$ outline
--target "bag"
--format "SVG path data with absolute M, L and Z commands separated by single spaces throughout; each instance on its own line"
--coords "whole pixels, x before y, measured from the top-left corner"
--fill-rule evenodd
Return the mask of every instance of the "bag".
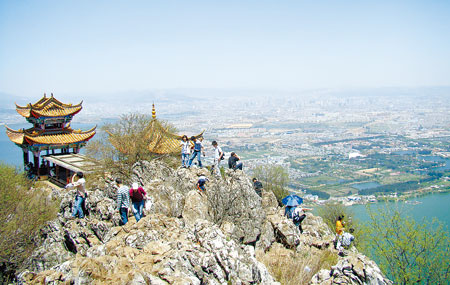
M 148 197 L 145 203 L 145 211 L 150 212 L 151 209 L 153 204 L 153 199 L 152 197 Z
M 219 160 L 224 160 L 225 158 L 225 152 L 222 151 L 220 155 L 219 156 Z

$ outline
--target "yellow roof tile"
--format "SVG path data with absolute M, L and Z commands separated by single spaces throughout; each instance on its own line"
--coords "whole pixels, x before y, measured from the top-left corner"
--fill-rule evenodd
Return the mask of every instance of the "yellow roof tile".
M 20 106 L 16 104 L 16 111 L 24 117 L 28 118 L 33 116 L 37 118 L 40 117 L 58 117 L 62 116 L 73 115 L 79 112 L 82 108 L 82 102 L 76 105 L 69 104 L 65 104 L 56 99 L 52 96 L 47 98 L 44 93 L 44 97 L 40 99 L 40 100 L 33 104 L 28 104 L 25 106 Z
M 49 134 L 45 132 L 37 132 L 33 129 L 15 131 L 7 127 L 7 134 L 11 141 L 19 145 L 26 144 L 32 145 L 35 144 L 58 145 L 64 145 L 86 141 L 93 137 L 95 135 L 96 131 L 95 132 L 96 127 L 84 132 L 80 131 L 76 131 L 72 129 L 68 128 L 64 129 L 64 133 L 54 134 Z

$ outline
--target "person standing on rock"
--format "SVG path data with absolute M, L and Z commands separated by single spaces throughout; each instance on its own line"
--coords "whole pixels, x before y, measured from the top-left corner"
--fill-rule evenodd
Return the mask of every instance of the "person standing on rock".
M 190 142 L 187 136 L 185 135 L 183 135 L 181 145 L 182 149 L 181 153 L 182 163 L 182 167 L 184 168 L 188 167 L 190 151 Z
M 198 165 L 200 168 L 202 167 L 201 156 L 203 150 L 203 146 L 201 141 L 193 136 L 191 138 L 191 142 L 192 140 L 194 144 L 192 148 L 193 149 L 193 153 L 189 161 L 188 168 L 191 167 L 193 161 L 196 156 L 198 161 Z
M 344 231 L 344 224 L 345 226 L 343 219 L 344 221 L 344 215 L 339 215 L 336 221 L 336 238 L 334 243 L 335 245 L 335 249 L 337 249 L 342 235 Z
M 253 185 L 254 189 L 258 196 L 262 197 L 262 194 L 263 186 L 261 182 L 256 179 L 258 178 L 253 178 L 252 181 L 253 181 Z
M 86 195 L 85 184 L 86 182 L 84 176 L 82 172 L 78 172 L 72 176 L 71 180 L 71 184 L 68 184 L 71 186 L 76 188 L 76 193 L 72 216 L 75 219 L 78 213 L 79 218 L 84 218 L 84 215 L 83 206 L 85 203 Z M 75 179 L 78 178 L 77 182 Z
M 135 217 L 137 223 L 143 216 L 143 211 L 145 199 L 147 194 L 143 188 L 138 186 L 138 183 L 134 183 L 133 182 L 132 187 L 129 191 L 129 193 L 132 203 L 132 210 Z
M 224 158 L 224 153 L 220 147 L 218 145 L 217 141 L 214 141 L 213 140 L 212 145 L 214 148 L 214 166 L 213 164 L 215 174 L 218 176 L 220 176 L 220 163 Z
M 122 184 L 122 179 L 120 178 L 116 178 L 115 182 L 116 182 L 115 188 L 118 190 L 117 195 L 117 210 L 120 214 L 121 220 L 122 225 L 125 225 L 128 221 L 129 198 L 129 188 L 126 186 Z
M 229 168 L 234 170 L 238 169 L 242 170 L 243 166 L 243 163 L 241 162 L 238 163 L 238 162 L 240 159 L 238 155 L 234 152 L 232 152 L 228 160 L 228 164 Z

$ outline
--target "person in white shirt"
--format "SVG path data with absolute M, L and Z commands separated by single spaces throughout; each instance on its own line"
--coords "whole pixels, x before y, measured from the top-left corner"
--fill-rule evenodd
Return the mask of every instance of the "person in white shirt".
M 85 184 L 86 182 L 84 176 L 82 172 L 78 172 L 72 176 L 71 181 L 71 186 L 75 187 L 77 190 L 76 194 L 72 213 L 72 217 L 75 219 L 78 213 L 79 218 L 84 218 L 84 215 L 83 206 L 85 202 L 86 196 Z M 77 181 L 74 180 L 78 177 Z
M 218 176 L 220 176 L 220 163 L 224 158 L 224 154 L 222 150 L 218 145 L 217 141 L 213 141 L 212 144 L 214 148 L 214 166 L 213 164 L 215 174 Z
M 300 233 L 303 233 L 303 230 L 301 224 L 302 222 L 306 217 L 305 211 L 311 211 L 312 209 L 307 208 L 303 208 L 299 205 L 297 206 L 296 206 L 293 212 L 293 214 L 292 216 L 294 224 L 299 228 Z
M 348 249 L 355 238 L 352 234 L 353 234 L 354 230 L 353 228 L 350 228 L 349 232 L 344 232 L 338 241 L 337 248 L 338 249 L 340 253 L 345 249 Z
M 181 145 L 182 149 L 181 153 L 182 163 L 182 167 L 184 168 L 188 166 L 190 151 L 190 143 L 188 137 L 185 135 L 183 135 Z

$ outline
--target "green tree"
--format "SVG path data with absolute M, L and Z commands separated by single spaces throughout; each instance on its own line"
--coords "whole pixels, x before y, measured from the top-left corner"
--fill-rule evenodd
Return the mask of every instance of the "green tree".
M 18 173 L 13 167 L 2 164 L 0 164 L 0 225 L 0 263 L 5 269 L 0 274 L 0 282 L 5 282 L 14 272 L 31 253 L 34 249 L 36 245 L 34 239 L 37 233 L 45 224 L 48 221 L 55 218 L 58 210 L 59 201 L 52 201 L 48 199 L 48 194 L 41 190 L 31 188 L 32 184 L 25 177 L 22 173 Z
M 359 222 L 354 218 L 354 214 L 349 207 L 344 206 L 342 203 L 326 203 L 318 208 L 318 214 L 328 226 L 333 233 L 335 233 L 336 227 L 336 222 L 338 217 L 342 215 L 344 216 L 344 226 L 345 226 L 344 230 L 347 231 L 352 227 L 355 231 L 353 234 L 355 237 L 354 245 L 359 247 L 365 240 L 362 235 L 361 227 Z
M 386 206 L 376 211 L 368 208 L 370 220 L 365 228 L 364 233 L 370 241 L 365 244 L 364 251 L 377 261 L 384 273 L 397 284 L 410 284 L 414 283 L 433 284 L 446 284 L 450 278 L 450 239 L 448 229 L 436 220 L 430 222 L 425 220 L 419 223 L 410 217 L 406 216 L 402 211 L 393 207 Z
M 264 189 L 268 191 L 272 191 L 276 197 L 279 203 L 281 204 L 281 199 L 290 194 L 287 188 L 289 181 L 289 176 L 288 172 L 284 167 L 277 165 L 278 166 L 266 165 L 262 165 L 264 166 L 259 166 L 253 169 L 253 174 L 257 179 L 263 183 Z
M 86 154 L 91 157 L 101 162 L 104 167 L 103 171 L 105 171 L 124 176 L 128 176 L 132 165 L 138 161 L 145 160 L 151 160 L 157 158 L 165 158 L 169 165 L 173 163 L 170 155 L 156 155 L 150 152 L 148 148 L 149 142 L 152 138 L 149 138 L 149 129 L 151 125 L 152 117 L 144 114 L 130 113 L 121 116 L 117 122 L 105 124 L 101 127 L 97 139 L 89 142 L 86 148 Z M 159 121 L 164 128 L 171 132 L 176 132 L 176 130 L 170 123 L 163 121 Z M 110 139 L 112 135 L 116 144 L 112 145 Z

